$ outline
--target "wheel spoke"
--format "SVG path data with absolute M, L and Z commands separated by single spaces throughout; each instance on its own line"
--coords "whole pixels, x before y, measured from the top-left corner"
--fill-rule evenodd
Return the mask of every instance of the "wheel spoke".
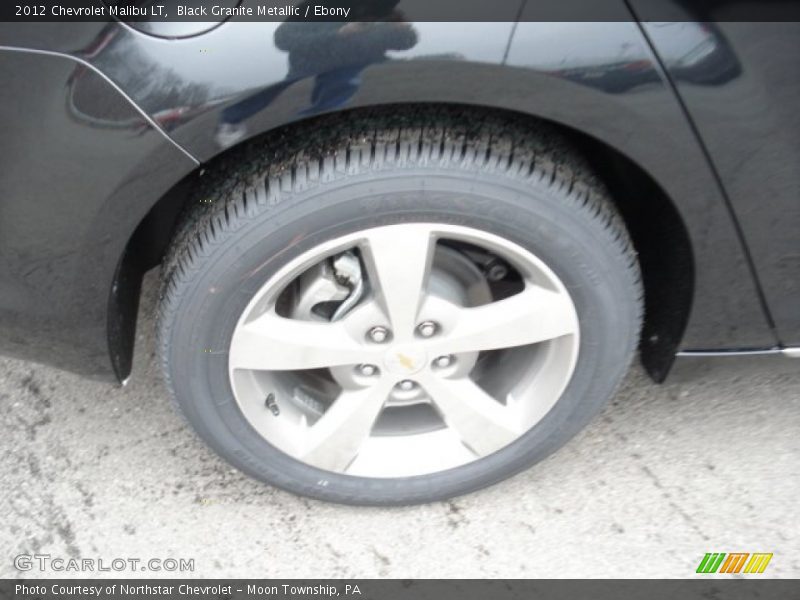
M 426 285 L 434 254 L 435 243 L 430 227 L 423 225 L 404 225 L 385 227 L 368 235 L 364 249 L 365 262 L 370 279 L 386 311 L 392 326 L 395 340 L 403 341 L 412 340 L 424 289 Z
M 392 381 L 382 379 L 373 386 L 364 389 L 343 391 L 323 415 L 309 430 L 304 444 L 301 459 L 319 468 L 343 473 L 356 457 L 360 449 L 370 434 L 373 426 L 385 403 L 392 386 Z
M 457 433 L 465 445 L 478 456 L 485 456 L 505 446 L 520 435 L 518 421 L 510 410 L 491 397 L 469 378 L 448 379 L 426 374 L 419 382 L 430 396 L 443 417 L 445 423 Z
M 315 322 L 284 318 L 271 311 L 239 327 L 232 338 L 229 358 L 231 367 L 238 369 L 271 370 L 289 370 L 312 369 L 367 362 L 374 357 L 374 353 L 353 339 L 346 328 L 345 321 L 333 322 Z
M 453 329 L 440 340 L 431 344 L 432 350 L 444 352 L 467 352 L 515 347 L 544 341 L 578 332 L 578 321 L 572 304 L 565 294 L 530 285 L 525 290 L 513 296 L 488 304 L 471 308 L 450 307 L 456 315 Z

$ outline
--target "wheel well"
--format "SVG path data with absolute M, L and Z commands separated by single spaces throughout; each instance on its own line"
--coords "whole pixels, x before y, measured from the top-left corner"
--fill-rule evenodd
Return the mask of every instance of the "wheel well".
M 669 371 L 688 320 L 694 288 L 694 271 L 691 244 L 684 224 L 675 206 L 654 180 L 635 162 L 601 141 L 576 130 L 548 121 L 549 125 L 561 133 L 592 167 L 596 175 L 608 188 L 612 199 L 624 220 L 638 255 L 645 291 L 645 316 L 640 343 L 640 358 L 647 372 L 657 382 L 663 381 Z M 237 146 L 222 153 L 183 179 L 158 200 L 131 236 L 117 270 L 110 300 L 108 325 L 110 353 L 118 379 L 124 380 L 130 373 L 141 279 L 146 271 L 161 263 L 183 213 L 194 199 L 192 193 L 205 171 L 214 169 L 241 147 Z M 487 108 L 457 106 L 461 110 L 475 111 L 476 117 L 490 113 L 529 119 L 544 120 L 534 116 Z M 309 119 L 260 134 L 264 136 L 287 135 L 301 123 L 308 127 Z M 419 109 L 419 105 L 393 105 L 379 108 L 396 114 L 403 110 Z M 312 118 L 328 127 L 341 113 Z
M 609 189 L 611 198 L 623 218 L 638 256 L 645 293 L 645 312 L 639 347 L 641 361 L 649 375 L 659 384 L 665 379 L 672 365 L 688 321 L 694 290 L 694 262 L 691 244 L 686 228 L 675 206 L 654 180 L 638 165 L 615 150 L 597 140 L 576 132 L 570 132 L 576 145 Z

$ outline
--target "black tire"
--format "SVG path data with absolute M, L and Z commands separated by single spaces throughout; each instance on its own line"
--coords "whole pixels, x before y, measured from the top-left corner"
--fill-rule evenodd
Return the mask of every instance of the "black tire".
M 603 188 L 565 142 L 547 127 L 489 115 L 476 120 L 473 113 L 439 109 L 390 114 L 385 111 L 331 118 L 238 149 L 206 175 L 195 205 L 163 265 L 164 285 L 159 312 L 159 344 L 166 379 L 177 405 L 201 437 L 221 456 L 251 476 L 292 492 L 331 501 L 355 504 L 408 504 L 448 498 L 496 483 L 540 461 L 576 434 L 610 399 L 629 366 L 637 344 L 642 308 L 640 279 L 636 257 L 625 228 Z M 284 264 L 320 242 L 362 228 L 419 220 L 433 220 L 483 229 L 518 243 L 543 260 L 567 286 L 577 310 L 581 329 L 579 356 L 573 377 L 559 401 L 541 421 L 515 442 L 491 455 L 458 468 L 429 475 L 392 479 L 369 479 L 322 471 L 285 455 L 259 436 L 242 415 L 230 389 L 225 351 L 239 316 L 254 293 Z

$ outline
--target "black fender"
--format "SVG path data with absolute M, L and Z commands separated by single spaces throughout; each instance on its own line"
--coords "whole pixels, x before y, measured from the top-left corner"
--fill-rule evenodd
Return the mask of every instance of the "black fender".
M 116 86 L 85 62 L 67 56 L 40 51 L 0 48 L 0 80 L 11 83 L 0 86 L 1 118 L 0 157 L 0 352 L 45 363 L 100 379 L 127 376 L 130 343 L 120 343 L 125 324 L 135 312 L 139 285 L 117 276 L 124 251 L 132 233 L 158 198 L 199 164 L 160 131 Z

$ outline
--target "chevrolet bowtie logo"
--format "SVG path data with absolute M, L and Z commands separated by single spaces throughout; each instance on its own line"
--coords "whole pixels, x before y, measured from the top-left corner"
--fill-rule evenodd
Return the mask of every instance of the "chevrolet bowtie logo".
M 396 375 L 407 376 L 416 372 L 423 368 L 427 362 L 427 355 L 425 351 L 417 347 L 409 346 L 393 348 L 388 351 L 385 356 L 385 363 L 388 370 Z
M 397 353 L 397 357 L 400 364 L 405 368 L 410 371 L 414 370 L 415 366 L 415 362 L 414 362 L 413 358 L 407 356 L 401 353 Z

